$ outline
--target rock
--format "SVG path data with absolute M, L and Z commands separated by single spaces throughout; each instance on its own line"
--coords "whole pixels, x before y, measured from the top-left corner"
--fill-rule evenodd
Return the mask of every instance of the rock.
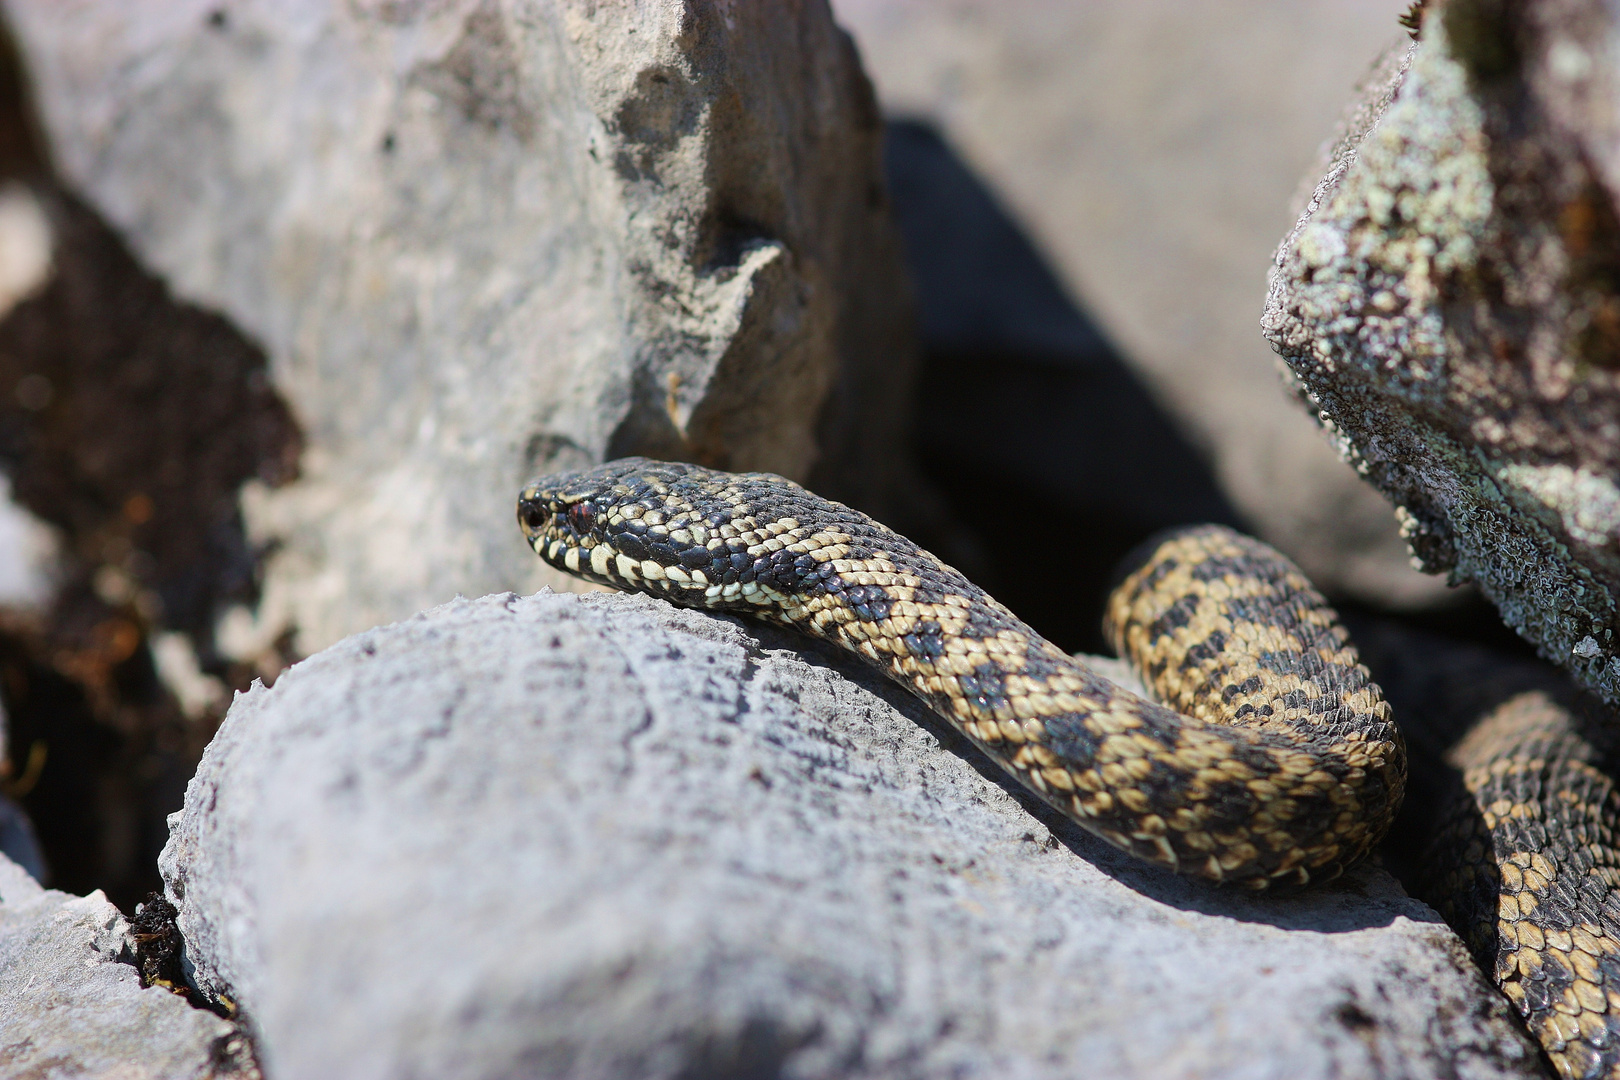
M 0 1072 L 7 1076 L 59 1080 L 84 1077 L 157 1078 L 184 1080 L 254 1075 L 245 1040 L 234 1024 L 190 1005 L 171 992 L 157 987 L 143 988 L 131 959 L 136 949 L 124 917 L 99 891 L 80 897 L 42 888 L 20 867 L 0 855 Z
M 1056 304 L 1031 303 L 1046 283 L 996 260 L 933 261 L 919 288 L 926 348 L 953 361 L 924 379 L 924 391 L 949 373 L 959 381 L 964 349 L 973 349 L 987 393 L 971 388 L 962 396 L 993 406 L 1010 396 L 1009 380 L 1026 387 L 1025 425 L 991 453 L 1017 452 L 1045 436 L 1041 448 L 995 487 L 998 492 L 1032 475 L 1066 474 L 1041 503 L 1081 486 L 1102 492 L 1085 531 L 1124 527 L 1169 512 L 1222 520 L 1220 502 L 1298 562 L 1321 588 L 1386 607 L 1417 608 L 1449 602 L 1444 584 L 1412 571 L 1389 507 L 1338 459 L 1330 443 L 1289 403 L 1254 323 L 1265 289 L 1257 270 L 1290 220 L 1289 199 L 1354 85 L 1385 44 L 1401 36 L 1396 20 L 1406 0 L 1266 0 L 1240 5 L 1161 0 L 1128 4 L 1077 4 L 1054 0 L 988 6 L 970 1 L 836 0 L 837 17 L 853 32 L 887 115 L 932 125 L 1050 264 L 1062 292 Z M 1164 509 L 1154 504 L 1154 491 L 1201 489 L 1211 468 L 1221 500 L 1199 490 Z M 1168 424 L 1210 463 L 1197 469 L 1158 434 Z M 1063 426 L 1108 433 L 1110 445 L 1098 451 Z M 1171 466 L 1145 486 L 1134 476 L 1142 461 Z M 1013 590 L 984 582 L 1021 612 L 1038 613 Z M 960 233 L 963 216 L 951 212 L 931 227 Z M 991 310 L 1005 317 L 969 324 L 959 313 Z M 1107 341 L 1073 330 L 1089 320 Z
M 176 648 L 148 650 L 152 637 L 181 644 L 200 670 L 247 686 L 254 668 L 280 669 L 282 641 L 238 671 L 212 647 L 216 619 L 257 597 L 259 552 L 244 533 L 238 490 L 247 478 L 271 484 L 295 474 L 300 436 L 286 404 L 267 383 L 264 353 L 221 316 L 176 299 L 160 278 L 142 268 L 108 223 L 61 185 L 31 112 L 28 80 L 6 25 L 0 19 L 0 469 L 0 660 L 10 732 L 0 756 L 0 779 L 37 825 L 38 852 L 19 825 L 0 832 L 0 850 L 49 874 L 51 884 L 75 893 L 101 888 L 126 907 L 160 885 L 154 862 L 166 836 L 164 818 L 181 804 L 184 786 L 224 708 L 198 709 L 195 691 L 171 701 L 158 681 L 174 674 Z
M 719 3 L 377 2 L 62 4 L 21 0 L 7 8 L 35 76 L 44 126 L 61 170 L 180 296 L 225 314 L 268 351 L 274 386 L 290 401 L 309 438 L 300 480 L 280 491 L 250 491 L 242 503 L 255 540 L 273 547 L 259 620 L 231 638 L 249 652 L 292 627 L 305 651 L 457 594 L 539 583 L 546 575 L 510 529 L 514 492 L 536 472 L 636 452 L 803 476 L 820 457 L 833 492 L 875 504 L 893 484 L 910 351 L 903 275 L 881 195 L 878 115 L 853 50 L 822 2 L 795 6 L 792 14 Z
M 1519 633 L 1613 705 L 1619 703 L 1620 481 L 1620 224 L 1615 224 L 1620 178 L 1613 151 L 1619 122 L 1606 103 L 1620 90 L 1612 57 L 1620 20 L 1599 6 L 1431 4 L 1420 42 L 1366 98 L 1302 217 L 1278 253 L 1266 315 L 1266 333 L 1357 467 L 1395 502 L 1413 552 L 1429 571 L 1477 583 Z
M 200 987 L 234 993 L 261 1034 L 267 1069 L 279 1080 L 333 1076 L 934 1076 L 1307 1077 L 1380 1075 L 1394 1061 L 1405 1076 L 1537 1077 L 1540 1063 L 1450 932 L 1374 866 L 1306 895 L 1263 897 L 1216 891 L 1136 865 L 1009 788 L 999 771 L 896 690 L 801 639 L 633 596 L 540 594 L 455 601 L 405 622 L 353 636 L 238 698 L 191 785 L 161 862 Z

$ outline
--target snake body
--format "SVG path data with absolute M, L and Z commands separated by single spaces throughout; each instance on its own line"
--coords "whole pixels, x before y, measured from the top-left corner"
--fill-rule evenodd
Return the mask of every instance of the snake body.
M 841 646 L 911 691 L 1041 799 L 1106 841 L 1142 859 L 1197 877 L 1254 888 L 1321 881 L 1336 876 L 1379 841 L 1399 805 L 1405 781 L 1405 750 L 1383 699 L 1326 604 L 1297 569 L 1265 545 L 1224 528 L 1202 527 L 1168 538 L 1127 578 L 1110 603 L 1109 627 L 1121 655 L 1134 663 L 1163 704 L 1121 689 L 1048 642 L 949 565 L 867 516 L 769 473 L 734 474 L 631 457 L 586 471 L 546 477 L 521 492 L 517 517 L 529 543 L 545 562 L 583 578 L 702 609 L 743 614 L 795 629 Z
M 1457 780 L 1423 856 L 1416 888 L 1466 940 L 1480 965 L 1515 1006 L 1559 1075 L 1570 1079 L 1620 1076 L 1620 848 L 1615 826 L 1620 820 L 1620 790 L 1613 778 L 1620 742 L 1613 716 L 1599 702 L 1554 684 L 1520 691 L 1491 706 L 1446 755 Z

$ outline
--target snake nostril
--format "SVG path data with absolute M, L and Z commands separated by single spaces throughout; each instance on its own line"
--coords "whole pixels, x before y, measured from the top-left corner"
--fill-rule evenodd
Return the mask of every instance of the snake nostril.
M 520 507 L 520 517 L 529 530 L 538 532 L 545 523 L 549 516 L 546 510 L 536 503 L 530 503 Z

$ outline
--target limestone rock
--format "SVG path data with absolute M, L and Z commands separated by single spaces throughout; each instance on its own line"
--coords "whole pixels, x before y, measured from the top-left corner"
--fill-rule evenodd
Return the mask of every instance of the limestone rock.
M 1034 422 L 985 452 L 1003 457 L 1045 434 L 1041 451 L 1008 476 L 1061 474 L 1056 491 L 1080 485 L 1096 489 L 1112 514 L 1162 515 L 1151 494 L 1166 489 L 1166 471 L 1144 486 L 1133 474 L 1141 460 L 1165 458 L 1154 425 L 1136 418 L 1149 398 L 1207 460 L 1223 496 L 1252 530 L 1290 554 L 1322 588 L 1394 608 L 1447 603 L 1448 589 L 1412 570 L 1388 506 L 1342 463 L 1328 440 L 1290 404 L 1254 323 L 1265 289 L 1258 271 L 1292 216 L 1289 200 L 1355 84 L 1386 44 L 1402 36 L 1396 19 L 1408 0 L 1251 0 L 1245 3 L 1168 0 L 1103 5 L 1044 0 L 989 5 L 970 0 L 835 0 L 838 18 L 854 34 L 887 115 L 929 122 L 1050 263 L 1067 303 L 1102 330 L 1125 363 L 1068 329 L 1079 319 L 1029 302 L 1045 282 L 1022 277 L 1015 297 L 1004 262 L 962 260 L 965 281 L 918 290 L 927 350 L 983 354 L 985 383 L 1005 382 L 1009 359 L 1047 370 L 1024 378 L 1038 387 L 1025 406 Z M 1065 429 L 1122 430 L 1101 453 Z M 1179 513 L 1222 519 L 1206 498 L 1178 500 Z M 1082 382 L 1093 403 L 1071 404 L 1054 379 Z M 961 316 L 999 304 L 1008 320 L 970 324 Z M 1034 606 L 999 583 L 982 582 L 1022 612 Z M 954 213 L 936 228 L 958 231 L 962 217 Z M 1004 385 L 984 395 L 994 404 L 1008 395 Z
M 1394 1061 L 1406 1077 L 1539 1076 L 1539 1062 L 1449 931 L 1374 866 L 1306 895 L 1267 898 L 1213 890 L 1134 864 L 1008 788 L 1000 772 L 896 690 L 799 639 L 637 596 L 539 594 L 456 601 L 407 621 L 351 637 L 238 698 L 189 790 L 161 864 L 202 987 L 233 992 L 261 1033 L 267 1071 L 280 1080 L 333 1076 L 934 1076 L 1307 1077 L 1384 1075 Z
M 129 961 L 135 951 L 126 920 L 99 892 L 79 897 L 41 888 L 22 868 L 0 855 L 0 1074 L 44 1080 L 115 1077 L 191 1080 L 245 1075 L 245 1043 L 236 1026 L 158 987 L 142 989 L 136 969 Z
M 879 502 L 898 457 L 891 445 L 910 368 L 903 278 L 883 204 L 876 109 L 852 48 L 821 2 L 780 10 L 712 2 L 421 3 L 253 0 L 235 3 L 22 0 L 9 6 L 59 168 L 181 297 L 224 313 L 266 348 L 275 387 L 290 401 L 309 439 L 298 483 L 243 496 L 255 540 L 273 547 L 259 623 L 235 628 L 232 640 L 248 653 L 292 625 L 306 650 L 457 594 L 539 583 L 545 573 L 514 537 L 513 495 L 533 473 L 634 452 L 805 476 L 812 464 L 865 463 L 865 470 L 831 469 L 836 493 Z
M 1355 465 L 1394 501 L 1413 551 L 1428 570 L 1479 584 L 1517 631 L 1612 704 L 1620 703 L 1620 485 L 1620 168 L 1613 164 L 1620 122 L 1610 104 L 1620 92 L 1620 18 L 1599 3 L 1505 5 L 1461 0 L 1430 4 L 1420 40 L 1369 93 L 1302 217 L 1278 253 L 1265 320 L 1266 333 Z

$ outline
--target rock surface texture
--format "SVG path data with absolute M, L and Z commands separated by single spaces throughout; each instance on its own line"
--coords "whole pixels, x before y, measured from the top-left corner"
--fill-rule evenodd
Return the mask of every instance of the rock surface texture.
M 1501 4 L 1458 0 L 1430 4 L 1421 39 L 1368 94 L 1300 221 L 1279 250 L 1265 319 L 1266 333 L 1357 467 L 1394 501 L 1413 551 L 1427 570 L 1478 583 L 1515 629 L 1613 705 L 1620 700 L 1620 328 L 1620 115 L 1612 107 L 1620 92 L 1620 18 L 1599 3 Z
M 818 459 L 843 495 L 872 502 L 886 485 L 910 367 L 903 273 L 882 200 L 877 108 L 849 41 L 815 0 L 775 8 L 707 2 L 541 3 L 123 2 L 19 2 L 8 5 L 59 168 L 180 296 L 226 315 L 267 350 L 273 384 L 291 404 L 308 440 L 299 482 L 243 498 L 251 534 L 274 547 L 258 623 L 234 629 L 243 652 L 293 627 L 304 650 L 465 592 L 538 584 L 545 573 L 510 536 L 511 494 L 535 472 L 636 452 L 804 476 Z
M 176 817 L 162 866 L 201 986 L 235 993 L 259 1031 L 272 1077 L 717 1076 L 1530 1077 L 1539 1062 L 1451 933 L 1380 870 L 1364 866 L 1334 887 L 1287 899 L 1222 893 L 1138 867 L 1004 787 L 999 773 L 892 689 L 789 637 L 633 596 L 542 594 L 456 601 L 407 621 L 354 636 L 237 699 Z
M 86 1077 L 179 1080 L 251 1075 L 243 1038 L 235 1025 L 190 1005 L 164 988 L 143 988 L 132 960 L 136 948 L 123 915 L 98 892 L 82 898 L 39 887 L 22 868 L 0 855 L 0 1075 L 41 1080 L 75 1080 Z

